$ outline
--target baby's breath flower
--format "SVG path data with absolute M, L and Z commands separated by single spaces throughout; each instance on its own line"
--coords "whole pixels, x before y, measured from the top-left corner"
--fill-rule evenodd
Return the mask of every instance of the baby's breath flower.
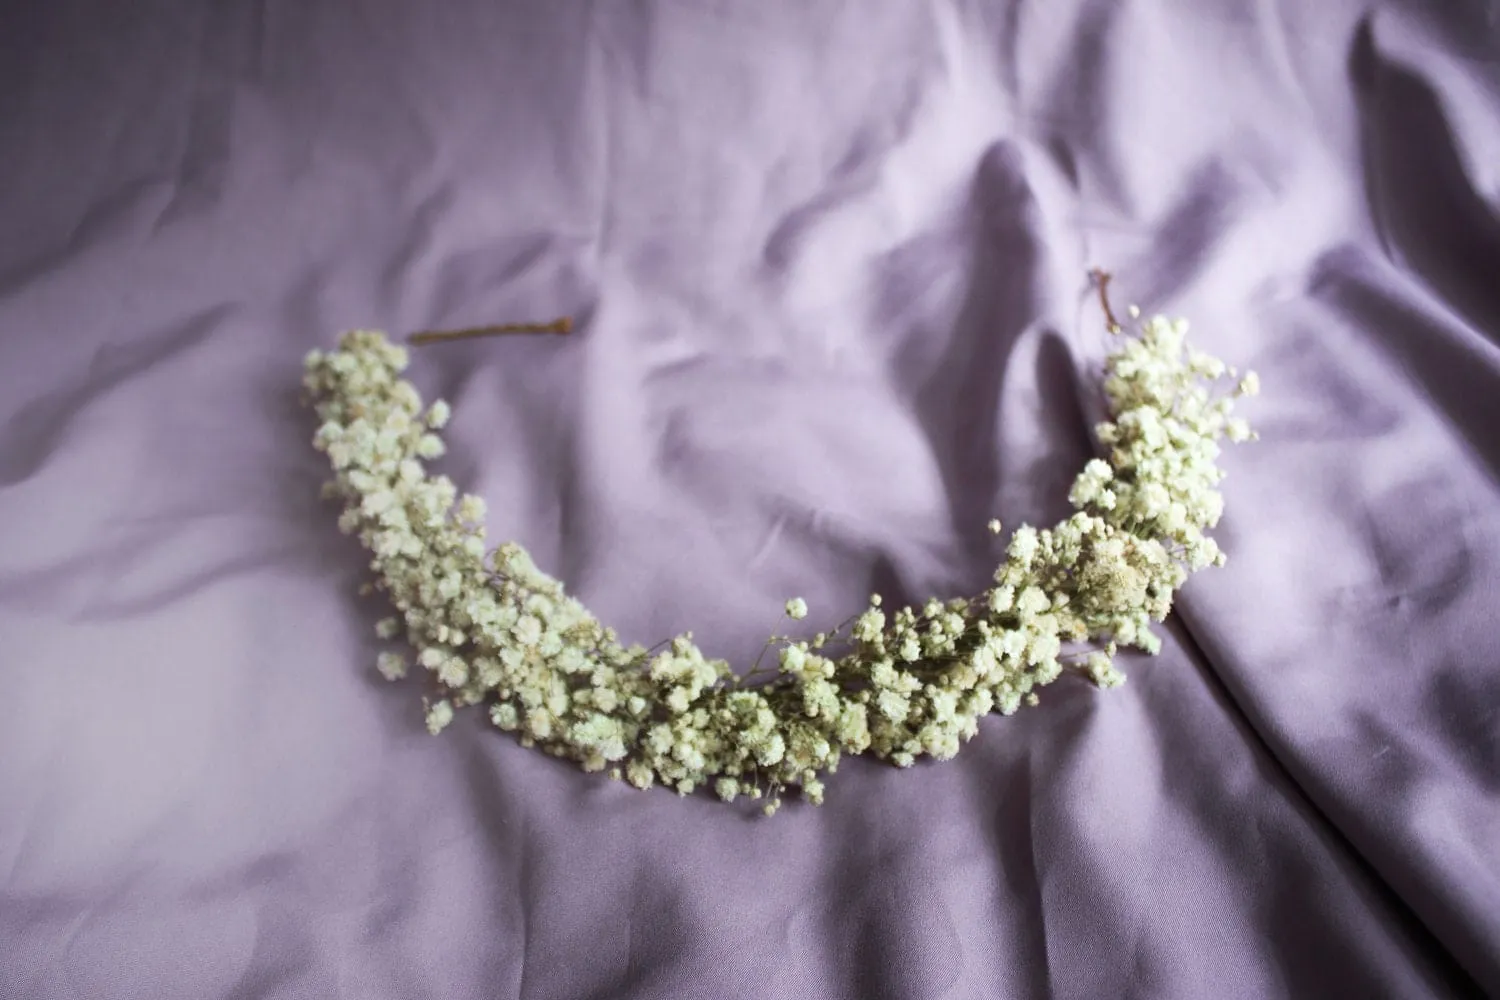
M 855 621 L 852 632 L 855 638 L 868 643 L 873 643 L 885 633 L 886 617 L 875 605 L 868 610 L 860 615 Z M 878 601 L 873 603 L 878 605 Z
M 728 802 L 747 796 L 775 814 L 788 787 L 817 805 L 841 755 L 868 752 L 903 768 L 923 754 L 946 760 L 978 732 L 979 717 L 1038 703 L 1036 689 L 1060 676 L 1069 661 L 1103 688 L 1123 682 L 1115 658 L 1126 645 L 1154 654 L 1162 645 L 1150 624 L 1166 618 L 1173 594 L 1197 569 L 1223 564 L 1224 554 L 1206 533 L 1222 515 L 1218 442 L 1255 439 L 1248 424 L 1231 413 L 1234 399 L 1259 392 L 1259 381 L 1185 345 L 1186 323 L 1153 316 L 1108 357 L 1104 381 L 1110 417 L 1095 429 L 1109 455 L 1086 463 L 1069 492 L 1076 513 L 1046 531 L 1024 524 L 1014 532 L 990 588 L 974 597 L 885 610 L 877 593 L 845 628 L 820 631 L 809 643 L 776 638 L 778 668 L 765 686 L 754 688 L 702 653 L 687 632 L 656 652 L 623 645 L 515 542 L 485 549 L 483 502 L 422 465 L 445 452 L 437 433 L 452 415 L 441 399 L 424 411 L 417 390 L 399 376 L 408 362 L 405 350 L 370 331 L 351 331 L 333 351 L 308 352 L 303 380 L 319 412 L 314 446 L 327 455 L 335 476 L 322 492 L 345 505 L 337 524 L 370 550 L 381 587 L 398 612 L 375 626 L 381 640 L 404 634 L 447 695 L 426 705 L 426 727 L 435 734 L 451 724 L 457 707 L 488 703 L 490 721 L 522 742 L 644 789 L 660 784 L 685 795 L 707 786 Z M 405 676 L 407 657 L 383 651 L 375 666 L 389 680 Z M 1103 647 L 1078 659 L 1063 656 L 1063 643 L 1089 639 Z M 786 615 L 801 621 L 809 609 L 800 596 L 785 603 Z M 1210 394 L 1213 382 L 1239 378 L 1228 398 Z
M 543 634 L 541 622 L 531 614 L 526 614 L 521 616 L 511 630 L 514 639 L 522 646 L 529 647 L 536 646 L 541 640 Z
M 438 678 L 440 682 L 449 687 L 455 688 L 463 686 L 467 682 L 469 674 L 468 667 L 464 660 L 456 656 L 447 658 L 438 669 Z
M 464 522 L 477 524 L 483 522 L 487 512 L 485 501 L 480 497 L 468 493 L 461 498 L 458 509 L 458 519 Z
M 426 727 L 431 734 L 436 735 L 450 724 L 454 716 L 453 706 L 448 700 L 444 699 L 431 704 L 426 714 Z
M 518 728 L 520 722 L 519 715 L 514 705 L 507 701 L 501 701 L 492 706 L 490 713 L 493 724 L 504 731 L 513 731 Z
M 380 654 L 377 658 L 377 667 L 380 674 L 388 680 L 395 681 L 405 676 L 407 672 L 407 664 L 405 659 L 401 654 L 387 651 Z
M 790 674 L 800 673 L 806 662 L 806 651 L 799 644 L 793 644 L 783 648 L 779 655 L 780 663 L 783 671 Z
M 1013 534 L 1007 553 L 1011 559 L 1023 564 L 1029 563 L 1036 553 L 1038 546 L 1038 536 L 1036 530 L 1028 525 L 1024 525 Z

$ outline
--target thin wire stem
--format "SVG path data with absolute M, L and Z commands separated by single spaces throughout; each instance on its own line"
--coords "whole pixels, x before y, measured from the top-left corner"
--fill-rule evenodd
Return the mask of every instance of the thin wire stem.
M 1090 275 L 1093 279 L 1097 289 L 1101 305 L 1104 312 L 1109 332 L 1116 334 L 1121 333 L 1123 328 L 1116 318 L 1109 301 L 1107 289 L 1112 276 L 1109 272 L 1097 267 L 1090 271 Z
M 546 333 L 561 335 L 570 334 L 573 325 L 571 317 L 563 316 L 549 323 L 514 323 L 441 331 L 425 331 L 412 334 L 407 341 L 414 345 L 423 345 L 448 341 L 498 335 Z

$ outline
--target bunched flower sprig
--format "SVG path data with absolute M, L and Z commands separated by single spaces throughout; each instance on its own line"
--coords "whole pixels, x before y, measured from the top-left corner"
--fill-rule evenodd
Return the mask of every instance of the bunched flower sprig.
M 445 401 L 425 406 L 412 384 L 401 378 L 409 352 L 373 331 L 346 332 L 335 350 L 308 354 L 304 381 L 321 422 L 313 441 L 334 469 L 324 494 L 343 503 L 338 526 L 370 550 L 374 583 L 397 612 L 376 626 L 381 640 L 405 639 L 410 650 L 382 652 L 375 665 L 387 679 L 404 677 L 414 662 L 431 676 L 425 723 L 435 735 L 465 706 L 485 705 L 492 724 L 531 745 L 644 789 L 660 783 L 684 795 L 709 785 L 725 802 L 748 796 L 773 815 L 790 787 L 816 805 L 843 756 L 867 753 L 906 768 L 923 755 L 951 759 L 988 713 L 1011 714 L 1068 669 L 1080 670 L 1106 689 L 1124 681 L 1115 657 L 1124 646 L 1155 654 L 1161 643 L 1151 627 L 1169 614 L 1175 592 L 1196 571 L 1225 561 L 1208 531 L 1222 515 L 1220 440 L 1243 441 L 1255 436 L 1232 412 L 1235 400 L 1259 389 L 1254 372 L 1238 377 L 1223 362 L 1185 347 L 1186 322 L 1157 316 L 1146 321 L 1107 358 L 1103 386 L 1110 419 L 1095 428 L 1108 458 L 1088 461 L 1068 494 L 1075 513 L 1050 529 L 1017 528 L 988 587 L 977 595 L 888 610 L 878 595 L 844 625 L 804 640 L 773 636 L 774 664 L 738 676 L 725 661 L 706 657 L 687 632 L 652 650 L 623 643 L 513 541 L 492 548 L 485 535 L 485 503 L 425 466 L 445 452 L 439 432 L 451 416 Z M 807 603 L 793 597 L 785 614 L 802 620 Z

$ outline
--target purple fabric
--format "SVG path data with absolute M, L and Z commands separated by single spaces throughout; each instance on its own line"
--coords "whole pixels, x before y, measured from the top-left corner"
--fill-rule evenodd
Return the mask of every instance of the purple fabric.
M 5 4 L 0 29 L 0 997 L 1184 997 L 1500 995 L 1500 23 L 1491 2 L 1041 3 L 57 3 Z M 833 623 L 875 589 L 896 601 L 974 591 L 999 556 L 984 521 L 1052 521 L 1088 448 L 1106 339 L 1086 268 L 1112 267 L 1118 301 L 1190 318 L 1202 346 L 1261 373 L 1266 393 L 1247 408 L 1263 439 L 1227 455 L 1226 566 L 1189 584 L 1160 658 L 1128 660 L 1129 684 L 1108 694 L 1066 679 L 1015 718 L 990 720 L 956 761 L 904 771 L 853 761 L 832 779 L 824 809 L 792 804 L 772 822 L 706 798 L 635 792 L 521 748 L 471 712 L 436 740 L 422 730 L 416 687 L 375 677 L 377 602 L 354 597 L 365 563 L 316 496 L 325 473 L 296 391 L 302 354 L 352 326 L 410 330 L 575 316 L 574 336 L 473 342 L 419 351 L 413 377 L 456 407 L 445 471 L 490 500 L 492 534 L 519 539 L 631 641 L 691 628 L 708 652 L 748 661 L 793 593 Z

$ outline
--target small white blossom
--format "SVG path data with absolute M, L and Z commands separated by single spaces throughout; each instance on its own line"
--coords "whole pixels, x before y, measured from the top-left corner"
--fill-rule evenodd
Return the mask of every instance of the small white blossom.
M 540 621 L 532 615 L 528 614 L 520 617 L 511 630 L 513 636 L 520 645 L 528 647 L 537 645 L 542 638 L 542 627 Z
M 453 706 L 448 700 L 444 699 L 432 704 L 427 711 L 425 720 L 428 731 L 433 735 L 440 733 L 452 720 L 454 716 Z
M 1008 550 L 1008 555 L 1013 559 L 1023 563 L 1029 562 L 1036 555 L 1038 544 L 1037 531 L 1029 525 L 1024 525 L 1013 534 Z
M 393 681 L 403 678 L 407 672 L 407 663 L 404 657 L 398 653 L 392 652 L 382 652 L 377 659 L 377 667 L 380 674 L 388 680 Z
M 805 618 L 808 612 L 808 607 L 804 599 L 800 597 L 794 597 L 786 602 L 785 608 L 787 616 L 793 619 L 800 620 Z
M 788 673 L 795 674 L 800 673 L 806 664 L 806 651 L 796 643 L 783 648 L 780 652 L 779 657 L 782 670 Z
M 499 728 L 508 732 L 516 730 L 519 726 L 520 722 L 518 713 L 514 705 L 509 702 L 500 702 L 493 706 L 490 713 L 493 724 Z
M 857 618 L 851 632 L 855 638 L 865 642 L 874 642 L 883 634 L 886 623 L 886 616 L 876 607 L 872 607 Z
M 487 511 L 485 501 L 480 497 L 470 494 L 464 496 L 460 501 L 458 509 L 458 516 L 461 521 L 468 523 L 478 524 L 484 521 Z
M 465 684 L 469 678 L 469 671 L 466 662 L 459 657 L 453 656 L 444 661 L 438 670 L 437 675 L 440 682 L 449 687 L 456 688 Z

